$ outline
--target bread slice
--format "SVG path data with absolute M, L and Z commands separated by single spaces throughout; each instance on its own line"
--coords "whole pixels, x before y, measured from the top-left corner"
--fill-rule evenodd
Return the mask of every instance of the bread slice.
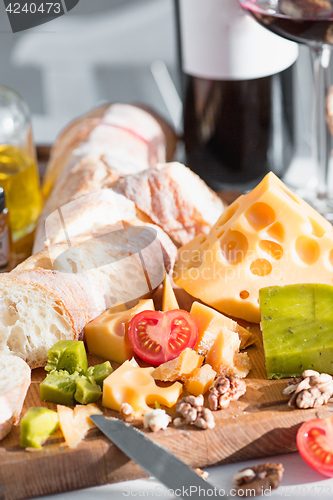
M 221 200 L 196 174 L 180 163 L 175 162 L 159 165 L 157 169 L 152 169 L 124 177 L 107 186 L 135 203 L 138 209 L 150 218 L 152 222 L 160 226 L 177 244 L 182 245 L 188 242 L 200 233 L 208 233 L 225 208 Z
M 103 234 L 93 232 L 71 240 L 70 245 L 66 243 L 53 245 L 32 256 L 10 273 L 2 275 L 0 279 L 0 352 L 16 354 L 26 361 L 32 369 L 44 365 L 47 360 L 47 350 L 60 339 L 82 340 L 84 326 L 108 308 L 116 304 L 132 302 L 149 295 L 163 280 L 165 269 L 172 270 L 177 253 L 177 249 L 166 234 L 157 226 L 135 220 L 122 222 L 122 228 L 117 224 L 103 227 Z
M 78 199 L 66 204 L 52 213 L 45 220 L 46 210 L 36 232 L 33 250 L 33 253 L 37 253 L 47 246 L 65 242 L 79 236 L 93 232 L 101 234 L 109 230 L 103 227 L 112 225 L 119 221 L 135 219 L 137 215 L 136 205 L 131 201 L 109 189 L 103 189 Z
M 87 280 L 84 276 L 65 273 L 61 273 L 39 268 L 28 270 L 22 270 L 18 269 L 10 273 L 2 275 L 0 279 L 0 353 L 17 355 L 26 361 L 31 368 L 44 366 L 47 360 L 47 350 L 60 339 L 82 339 L 84 325 L 96 317 L 108 307 L 102 289 L 94 283 L 87 284 Z
M 30 384 L 31 378 L 31 371 L 28 365 L 20 358 L 15 356 L 0 354 L 0 441 L 10 432 L 13 424 L 18 422 L 26 394 Z

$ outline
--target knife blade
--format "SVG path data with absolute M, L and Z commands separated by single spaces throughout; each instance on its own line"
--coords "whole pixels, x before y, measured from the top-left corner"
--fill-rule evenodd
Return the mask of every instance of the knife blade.
M 220 497 L 225 495 L 220 493 L 219 489 L 203 479 L 199 476 L 186 464 L 158 443 L 152 440 L 140 430 L 116 418 L 107 418 L 101 415 L 93 415 L 89 417 L 101 431 L 123 452 L 131 459 L 141 466 L 149 475 L 153 476 L 169 489 L 174 490 L 176 498 L 190 498 L 193 494 L 193 498 L 204 497 Z

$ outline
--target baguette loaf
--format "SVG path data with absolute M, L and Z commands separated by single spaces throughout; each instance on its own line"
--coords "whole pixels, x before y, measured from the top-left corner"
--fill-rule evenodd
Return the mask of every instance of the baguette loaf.
M 141 212 L 148 216 L 152 222 L 160 226 L 177 244 L 182 245 L 187 243 L 200 233 L 208 233 L 213 225 L 222 213 L 224 208 L 221 200 L 196 174 L 180 163 L 174 162 L 167 164 L 159 164 L 156 169 L 145 170 L 139 173 L 126 176 L 114 183 L 107 185 L 118 193 L 133 201 Z
M 43 248 L 47 239 L 45 233 L 45 224 L 47 219 L 53 212 L 71 202 L 89 194 L 96 192 L 123 176 L 156 167 L 158 161 L 167 161 L 167 148 L 166 137 L 159 122 L 149 113 L 135 106 L 120 104 L 115 104 L 94 110 L 84 117 L 78 119 L 71 124 L 61 133 L 52 150 L 51 158 L 45 174 L 43 189 L 44 196 L 50 194 L 36 228 L 35 245 L 33 250 L 34 254 Z M 175 141 L 170 128 L 164 123 L 163 128 L 168 131 L 168 154 L 173 154 Z M 88 232 L 88 226 L 83 232 Z
M 0 279 L 0 352 L 15 354 L 23 359 L 33 368 L 46 365 L 48 348 L 61 339 L 82 340 L 84 326 L 108 308 L 118 303 L 129 303 L 147 295 L 162 282 L 165 268 L 169 271 L 173 268 L 177 252 L 176 248 L 167 235 L 157 226 L 135 220 L 121 221 L 122 227 L 118 224 L 104 227 L 102 233 L 94 232 L 71 239 L 69 243 L 54 244 L 29 258 L 10 273 L 3 275 Z
M 18 422 L 26 394 L 30 384 L 31 376 L 31 371 L 28 365 L 23 360 L 16 356 L 0 354 L 0 441 L 10 432 L 13 424 Z
M 75 157 L 79 155 L 83 150 L 88 151 L 103 146 L 102 154 L 109 152 L 114 161 L 114 165 L 110 165 L 115 169 L 122 168 L 124 162 L 131 164 L 131 160 L 138 164 L 141 160 L 143 168 L 153 167 L 159 162 L 172 159 L 176 145 L 176 137 L 170 126 L 155 114 L 138 106 L 123 104 L 114 104 L 97 108 L 82 117 L 75 120 L 61 132 L 52 150 L 51 157 L 44 178 L 43 186 L 44 194 L 48 195 L 54 183 L 68 163 L 75 161 Z M 104 139 L 111 140 L 111 144 L 101 143 L 104 132 Z

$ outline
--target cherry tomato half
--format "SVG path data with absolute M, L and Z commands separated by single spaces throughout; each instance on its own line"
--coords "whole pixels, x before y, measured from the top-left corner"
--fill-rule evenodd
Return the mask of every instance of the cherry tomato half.
M 193 317 L 187 312 L 183 310 L 173 310 L 168 312 L 150 311 L 144 311 L 134 316 L 130 322 L 128 333 L 129 339 L 133 349 L 138 357 L 154 366 L 157 366 L 165 362 L 175 358 L 187 347 L 192 348 L 195 346 L 198 335 L 198 329 Z
M 308 465 L 325 476 L 333 477 L 333 421 L 332 417 L 327 419 L 314 419 L 304 423 L 298 430 L 296 439 L 298 450 L 301 456 Z

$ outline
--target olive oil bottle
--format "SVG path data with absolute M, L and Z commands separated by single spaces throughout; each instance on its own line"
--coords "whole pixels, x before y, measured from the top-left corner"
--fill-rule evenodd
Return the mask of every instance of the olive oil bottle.
M 40 192 L 39 179 L 37 171 L 36 161 L 20 148 L 13 145 L 0 145 L 0 185 L 4 190 L 6 195 L 7 207 L 9 211 L 10 222 L 13 241 L 17 241 L 28 233 L 33 231 L 36 221 L 40 213 L 42 200 Z
M 26 104 L 20 96 L 10 89 L 0 86 L 0 187 L 4 188 L 6 199 L 6 205 L 9 211 L 9 218 L 15 253 L 15 243 L 22 241 L 28 235 L 32 235 L 34 228 L 42 207 L 42 200 L 34 145 L 32 135 L 29 112 Z

